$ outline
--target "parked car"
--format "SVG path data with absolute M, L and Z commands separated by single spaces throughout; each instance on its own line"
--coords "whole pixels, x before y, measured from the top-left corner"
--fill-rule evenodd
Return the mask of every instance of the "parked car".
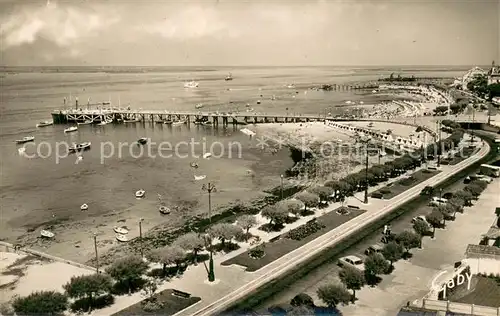
M 368 255 L 370 255 L 376 253 L 381 253 L 383 246 L 382 246 L 378 244 L 374 244 L 370 246 L 365 250 L 365 254 Z
M 447 199 L 438 197 L 433 197 L 430 202 L 429 205 L 433 206 L 437 206 L 446 204 L 448 201 Z
M 421 191 L 420 195 L 432 195 L 434 192 L 434 188 L 431 186 L 427 186 Z
M 452 198 L 454 194 L 451 192 L 447 192 L 443 194 L 442 197 L 448 200 Z
M 364 271 L 364 263 L 362 259 L 356 256 L 352 255 L 344 257 L 343 257 L 339 259 L 338 265 L 342 267 L 346 266 L 357 269 L 361 271 Z
M 425 216 L 421 215 L 419 216 L 417 216 L 412 219 L 411 222 L 413 225 L 416 222 L 420 221 L 426 223 L 428 225 L 430 225 L 427 220 Z

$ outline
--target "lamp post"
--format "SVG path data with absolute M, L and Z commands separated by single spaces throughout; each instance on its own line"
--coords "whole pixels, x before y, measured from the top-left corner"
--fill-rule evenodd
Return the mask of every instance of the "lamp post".
M 213 258 L 213 254 L 212 245 L 210 241 L 210 249 L 209 266 L 207 270 L 208 276 L 208 281 L 210 282 L 214 282 L 215 280 L 214 265 Z M 215 185 L 209 182 L 207 185 L 203 184 L 202 189 L 204 191 L 208 192 L 209 200 L 209 221 L 211 225 L 211 193 L 217 191 Z
M 437 123 L 438 129 L 438 134 L 439 138 L 438 143 L 438 150 L 437 163 L 437 167 L 440 167 L 441 157 L 441 153 L 443 148 L 441 141 L 441 135 L 442 137 L 441 128 L 441 121 L 440 119 Z
M 282 173 L 280 176 L 280 190 L 281 200 L 283 200 L 283 183 L 284 177 Z
M 141 258 L 144 258 L 143 241 L 142 232 L 142 223 L 144 219 L 142 218 L 140 218 L 139 223 L 139 232 L 140 242 L 140 246 Z
M 363 204 L 368 204 L 368 151 L 366 152 L 365 169 L 365 183 L 364 200 Z
M 98 255 L 97 238 L 97 233 L 95 233 L 93 234 L 94 244 L 95 251 L 96 267 L 96 273 L 99 273 L 99 266 Z

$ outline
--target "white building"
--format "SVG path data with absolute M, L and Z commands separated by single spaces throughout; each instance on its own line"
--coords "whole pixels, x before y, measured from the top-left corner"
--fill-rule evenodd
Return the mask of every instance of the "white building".
M 484 273 L 488 275 L 493 274 L 500 274 L 500 247 L 483 245 L 479 245 L 469 244 L 466 251 L 466 263 L 470 268 L 472 274 Z

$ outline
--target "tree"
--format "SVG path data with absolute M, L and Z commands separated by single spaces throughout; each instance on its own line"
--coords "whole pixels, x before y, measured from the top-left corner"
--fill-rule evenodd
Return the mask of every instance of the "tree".
M 369 255 L 365 260 L 365 273 L 369 275 L 370 276 L 374 276 L 386 273 L 389 269 L 390 267 L 389 263 L 382 255 L 378 253 L 376 253 Z
M 437 206 L 436 209 L 438 211 L 443 215 L 443 222 L 444 226 L 446 224 L 446 220 L 450 220 L 454 219 L 455 214 L 455 210 L 454 209 L 450 204 L 446 203 L 447 204 Z
M 276 204 L 276 208 L 281 208 L 283 213 L 291 213 L 295 215 L 296 216 L 298 216 L 304 207 L 304 203 L 296 199 L 291 199 L 287 200 L 282 200 L 277 203 Z
M 25 297 L 19 297 L 14 300 L 12 305 L 17 315 L 56 315 L 60 314 L 66 310 L 68 301 L 66 296 L 60 293 L 53 291 L 41 291 L 39 292 L 34 292 L 29 295 Z
M 230 243 L 231 239 L 232 239 L 240 233 L 242 232 L 242 231 L 241 227 L 228 223 L 218 223 L 209 228 L 208 231 L 209 236 L 213 238 L 218 238 L 221 242 L 222 246 L 224 247 L 226 240 Z
M 286 314 L 288 316 L 314 316 L 315 314 L 314 310 L 311 308 L 307 306 L 303 305 L 299 306 L 296 306 L 289 310 Z
M 484 190 L 481 186 L 476 183 L 472 183 L 468 185 L 463 189 L 466 191 L 471 193 L 473 197 L 477 198 L 482 192 Z
M 460 190 L 462 191 L 459 191 L 454 194 L 454 198 L 458 198 L 464 200 L 464 206 L 470 206 L 473 198 L 473 195 L 469 192 L 464 190 Z
M 304 293 L 299 293 L 291 300 L 290 304 L 293 306 L 307 306 L 311 307 L 314 306 L 314 302 L 311 296 L 308 295 Z
M 84 275 L 73 277 L 71 277 L 70 281 L 66 284 L 63 287 L 69 297 L 78 299 L 83 298 L 87 300 L 90 311 L 94 306 L 94 300 L 95 298 L 110 292 L 112 286 L 112 282 L 111 278 L 107 275 L 103 274 L 93 274 L 91 275 Z
M 319 202 L 319 196 L 313 193 L 312 193 L 305 191 L 296 195 L 296 199 L 304 203 L 304 211 L 308 211 L 307 210 L 308 207 L 312 208 L 317 206 Z
M 256 220 L 255 216 L 251 215 L 241 215 L 237 220 L 237 225 L 242 228 L 245 232 L 245 240 L 248 240 L 249 234 L 249 229 L 253 227 L 257 224 L 257 220 Z
M 328 284 L 319 287 L 317 291 L 318 296 L 328 307 L 332 308 L 336 308 L 338 304 L 342 303 L 343 304 L 347 304 L 351 301 L 352 295 L 348 291 L 344 285 Z
M 188 251 L 192 252 L 193 256 L 193 262 L 197 262 L 197 256 L 198 252 L 202 250 L 205 244 L 205 241 L 199 234 L 192 232 L 186 234 L 179 237 L 173 244 L 173 246 L 177 246 L 186 251 Z
M 465 201 L 460 197 L 453 196 L 448 202 L 454 210 L 454 213 L 459 212 L 463 212 L 463 208 L 465 205 Z M 454 215 L 455 217 L 455 214 Z
M 422 240 L 423 236 L 429 233 L 429 224 L 424 221 L 423 221 L 418 220 L 413 223 L 413 228 L 416 234 L 418 234 L 419 238 L 419 243 L 418 247 L 422 247 Z
M 311 191 L 312 193 L 317 195 L 319 198 L 319 200 L 320 202 L 327 201 L 332 197 L 330 196 L 334 193 L 333 189 L 327 186 L 316 186 L 311 189 Z
M 268 205 L 261 211 L 261 215 L 264 217 L 268 218 L 271 222 L 268 224 L 280 225 L 285 221 L 288 216 L 288 212 L 287 210 L 283 208 L 279 208 L 273 205 Z
M 388 242 L 390 243 L 386 244 L 382 250 L 382 253 L 385 258 L 386 259 L 390 261 L 390 267 L 392 268 L 394 262 L 402 258 L 403 252 L 403 247 L 399 244 L 395 242 Z
M 339 275 L 340 279 L 347 289 L 349 289 L 353 291 L 352 299 L 353 303 L 355 300 L 355 296 L 356 290 L 360 290 L 365 283 L 364 275 L 357 269 L 356 269 L 349 267 L 343 267 L 339 273 Z
M 178 246 L 171 245 L 173 246 L 166 246 L 162 248 L 156 249 L 149 254 L 149 258 L 151 261 L 161 263 L 163 266 L 163 274 L 165 275 L 167 266 L 174 264 L 178 267 L 186 258 L 186 254 L 184 250 Z
M 396 241 L 403 247 L 406 252 L 409 252 L 410 249 L 421 246 L 420 245 L 420 243 L 421 239 L 419 235 L 411 231 L 404 231 L 397 235 L 396 236 Z
M 148 266 L 143 260 L 140 256 L 131 256 L 123 258 L 116 261 L 110 266 L 105 270 L 109 275 L 120 283 L 126 285 L 130 294 L 136 283 L 142 279 L 142 275 L 148 270 Z
M 426 217 L 427 222 L 433 227 L 433 232 L 432 230 L 433 237 L 435 233 L 435 228 L 440 226 L 442 223 L 444 219 L 444 217 L 442 213 L 436 210 L 434 210 L 428 215 Z

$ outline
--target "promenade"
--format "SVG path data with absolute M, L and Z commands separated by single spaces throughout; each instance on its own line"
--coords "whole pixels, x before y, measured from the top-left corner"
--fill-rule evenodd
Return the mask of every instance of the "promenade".
M 164 283 L 160 286 L 159 291 L 171 288 L 188 292 L 194 296 L 201 296 L 201 301 L 176 314 L 177 316 L 192 315 L 212 315 L 222 312 L 238 300 L 243 298 L 275 278 L 281 275 L 329 247 L 336 244 L 345 238 L 362 229 L 418 195 L 425 186 L 439 184 L 450 176 L 456 173 L 486 156 L 490 149 L 487 143 L 483 143 L 481 149 L 474 155 L 454 166 L 443 166 L 441 173 L 415 186 L 404 193 L 397 196 L 390 200 L 381 200 L 371 199 L 369 204 L 363 205 L 361 195 L 348 198 L 347 204 L 358 206 L 368 211 L 367 212 L 342 225 L 278 259 L 266 266 L 252 273 L 248 272 L 241 266 L 220 266 L 222 262 L 241 253 L 246 249 L 241 249 L 224 256 L 215 258 L 215 269 L 216 281 L 212 283 L 207 282 L 207 274 L 204 265 L 190 266 L 184 274 L 180 277 Z M 117 297 L 115 304 L 107 308 L 96 311 L 92 315 L 110 315 L 123 309 L 143 299 L 140 293 L 125 297 Z M 333 203 L 324 212 L 331 211 L 339 207 L 339 203 Z M 270 234 L 269 239 L 275 236 Z M 371 191 L 378 189 L 373 187 Z

